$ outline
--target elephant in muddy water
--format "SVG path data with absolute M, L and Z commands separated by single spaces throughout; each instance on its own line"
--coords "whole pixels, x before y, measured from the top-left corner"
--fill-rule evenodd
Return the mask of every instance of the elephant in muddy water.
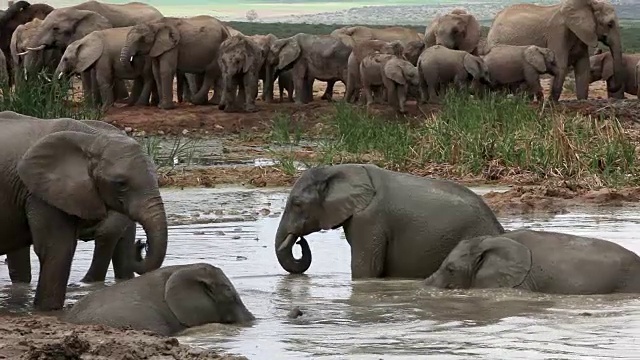
M 590 82 L 592 83 L 596 81 L 603 80 L 607 83 L 607 89 L 611 88 L 614 74 L 613 69 L 613 58 L 610 52 L 603 53 L 599 48 L 598 52 L 590 57 Z M 639 95 L 635 74 L 636 74 L 635 66 L 640 60 L 640 54 L 622 54 L 622 60 L 623 66 L 627 75 L 623 84 L 623 88 L 619 92 L 615 93 L 608 91 L 608 97 L 611 98 L 624 99 L 624 92 L 633 95 Z
M 484 235 L 498 235 L 504 233 L 504 229 L 481 197 L 469 189 L 452 181 L 427 178 L 386 170 L 373 165 L 357 164 L 342 164 L 333 166 L 320 166 L 305 171 L 293 186 L 286 203 L 275 237 L 275 248 L 278 261 L 286 271 L 296 274 L 304 273 L 311 265 L 311 251 L 304 236 L 314 232 L 342 227 L 351 249 L 351 265 L 352 279 L 384 277 L 425 278 L 435 271 L 453 248 L 463 239 Z M 295 259 L 292 252 L 296 240 L 302 249 L 302 258 Z
M 640 293 L 640 257 L 633 252 L 617 244 L 606 240 L 560 233 L 522 229 L 507 232 L 498 236 L 482 236 L 461 241 L 451 252 L 443 262 L 438 270 L 425 280 L 426 285 L 443 288 L 454 289 L 483 288 L 508 288 L 523 289 L 541 293 L 586 295 L 593 294 L 624 293 Z
M 68 279 L 78 237 L 82 230 L 105 219 L 111 211 L 118 212 L 141 224 L 147 234 L 149 247 L 146 258 L 139 261 L 130 252 L 132 269 L 140 274 L 159 268 L 163 263 L 167 246 L 167 222 L 162 199 L 159 191 L 155 166 L 136 141 L 125 135 L 102 131 L 81 121 L 69 119 L 39 119 L 6 111 L 0 113 L 0 120 L 3 130 L 0 141 L 3 145 L 0 161 L 4 170 L 0 175 L 0 197 L 7 199 L 0 211 L 0 222 L 5 233 L 4 241 L 0 242 L 0 254 L 6 254 L 33 245 L 40 262 L 40 273 L 34 301 L 37 310 L 60 310 L 64 303 Z
M 220 110 L 229 111 L 234 111 L 237 105 L 236 99 L 242 102 L 245 111 L 252 112 L 256 111 L 255 101 L 258 93 L 258 84 L 260 72 L 264 62 L 264 57 L 262 49 L 251 39 L 241 34 L 237 34 L 230 37 L 223 42 L 220 47 L 220 52 L 218 60 L 222 75 L 222 80 L 224 89 L 219 107 Z
M 478 56 L 478 44 L 480 39 L 481 31 L 480 25 L 473 15 L 468 13 L 462 9 L 454 9 L 449 13 L 437 16 L 425 31 L 425 36 L 424 41 L 427 48 L 436 45 L 441 45 L 454 50 L 462 50 Z
M 168 336 L 188 328 L 209 323 L 238 324 L 251 323 L 255 318 L 245 306 L 233 285 L 221 269 L 205 263 L 167 266 L 126 281 L 93 292 L 80 299 L 63 317 L 65 321 L 77 324 L 101 324 L 118 328 L 129 327 L 139 330 L 149 330 L 162 335 Z
M 406 113 L 405 104 L 409 87 L 412 85 L 416 87 L 420 84 L 419 76 L 417 68 L 408 61 L 391 54 L 374 53 L 365 57 L 360 64 L 360 70 L 363 87 L 367 100 L 367 108 L 373 103 L 372 91 L 374 87 L 384 86 L 387 94 L 388 101 L 395 110 L 400 113 Z
M 597 46 L 599 40 L 609 47 L 613 60 L 613 80 L 609 85 L 609 91 L 616 94 L 624 84 L 625 70 L 622 61 L 622 47 L 619 22 L 616 12 L 612 4 L 596 0 L 563 0 L 560 4 L 547 6 L 528 4 L 518 4 L 507 7 L 497 14 L 489 31 L 486 45 L 487 53 L 494 45 L 533 45 L 550 48 L 556 55 L 559 70 L 551 88 L 551 98 L 554 102 L 559 100 L 568 68 L 573 66 L 575 75 L 575 90 L 578 101 L 587 99 L 590 79 L 589 49 Z

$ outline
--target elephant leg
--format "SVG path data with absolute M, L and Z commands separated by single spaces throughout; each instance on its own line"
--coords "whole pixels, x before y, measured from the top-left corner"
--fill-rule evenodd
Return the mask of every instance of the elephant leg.
M 381 278 L 384 274 L 384 266 L 386 258 L 386 249 L 387 240 L 384 235 L 384 232 L 379 230 L 379 224 L 369 219 L 376 219 L 376 216 L 353 217 L 348 226 L 344 227 L 345 236 L 350 239 L 351 255 L 351 267 L 352 279 L 375 278 Z M 364 211 L 373 212 L 368 209 Z
M 93 69 L 88 71 L 90 75 L 91 81 L 91 91 L 93 95 L 94 100 L 94 104 L 97 106 L 98 105 L 103 104 L 104 99 L 101 95 L 101 91 L 100 84 L 97 79 L 97 74 L 95 68 Z
M 334 80 L 329 80 L 331 81 L 327 81 L 327 85 L 325 91 L 321 97 L 322 100 L 326 100 L 330 102 L 332 101 L 333 89 L 336 81 Z
M 585 56 L 578 59 L 574 66 L 576 96 L 578 100 L 584 100 L 588 98 L 588 94 L 590 81 L 590 61 L 589 56 Z
M 624 99 L 625 97 L 624 92 L 624 87 L 622 87 L 619 91 L 614 93 L 614 92 L 609 91 L 608 89 L 612 87 L 613 83 L 613 79 L 611 78 L 606 81 L 607 83 L 607 97 L 613 99 Z
M 173 53 L 169 54 L 165 54 L 158 59 L 154 59 L 153 68 L 154 75 L 161 99 L 158 107 L 165 110 L 174 109 L 175 105 L 173 102 L 173 91 L 172 84 L 175 77 L 176 67 L 175 65 L 177 60 L 176 58 L 177 54 Z
M 34 249 L 40 263 L 40 272 L 34 302 L 36 309 L 44 311 L 61 309 L 64 304 L 67 284 L 69 279 L 71 265 L 77 243 L 76 237 L 77 229 L 77 220 L 58 209 L 33 196 L 28 199 L 25 209 L 32 238 Z
M 7 263 L 9 271 L 9 275 L 12 283 L 30 283 L 32 276 L 31 271 L 30 250 L 30 246 L 26 246 L 17 250 L 7 253 Z
M 135 244 L 136 226 L 135 222 L 130 222 L 128 226 L 126 226 L 124 231 L 116 244 L 112 257 L 112 262 L 114 271 L 114 275 L 117 280 L 125 280 L 135 277 L 130 263 L 135 256 Z
M 114 103 L 114 80 L 111 74 L 103 72 L 96 72 L 96 82 L 98 85 L 102 102 L 102 110 L 107 111 Z
M 185 89 L 185 80 L 186 80 L 183 72 L 181 71 L 177 71 L 176 74 L 176 88 L 178 104 L 183 102 L 185 97 L 184 95 L 186 90 Z
M 429 92 L 429 89 L 427 83 L 422 75 L 420 75 L 419 83 L 420 99 L 420 103 L 424 104 L 428 102 L 429 98 L 428 96 Z
M 125 83 L 125 80 L 117 78 L 114 78 L 113 82 L 114 86 L 113 85 L 114 91 L 114 100 L 117 101 L 125 100 L 130 96 L 129 92 Z
M 95 104 L 93 96 L 92 83 L 91 74 L 88 73 L 90 72 L 83 72 L 81 75 L 82 85 L 83 95 L 84 101 L 90 104 Z
M 405 106 L 407 95 L 408 89 L 408 85 L 398 85 L 395 91 L 397 95 L 397 102 L 398 110 L 401 114 L 405 114 L 407 112 Z
M 192 104 L 199 105 L 205 105 L 208 103 L 208 99 L 209 91 L 214 83 L 214 79 L 211 73 L 205 73 L 204 80 L 201 87 L 199 89 L 193 96 L 191 100 Z
M 303 98 L 304 103 L 309 103 L 313 101 L 313 96 L 314 92 L 313 91 L 313 87 L 315 80 L 313 77 L 309 76 L 308 75 L 305 79 L 304 96 L 304 100 Z
M 141 77 L 139 77 L 135 79 L 134 80 L 132 88 L 131 93 L 127 101 L 127 106 L 132 106 L 139 102 L 143 91 L 144 85 L 144 79 Z M 148 93 L 146 99 L 148 105 Z
M 256 100 L 258 93 L 258 89 L 257 84 L 258 80 L 257 78 L 257 74 L 253 73 L 246 73 L 243 78 L 244 83 L 245 101 L 245 111 L 250 112 L 255 112 L 256 110 L 255 100 Z
M 209 99 L 209 104 L 216 105 L 220 103 L 224 87 L 222 77 L 220 73 L 218 71 L 218 75 L 216 75 L 212 78 L 213 90 L 213 95 L 211 99 Z
M 559 101 L 562 92 L 565 79 L 567 72 L 567 57 L 557 57 L 556 62 L 557 62 L 558 72 L 554 78 L 552 83 L 550 96 L 551 100 L 555 102 Z

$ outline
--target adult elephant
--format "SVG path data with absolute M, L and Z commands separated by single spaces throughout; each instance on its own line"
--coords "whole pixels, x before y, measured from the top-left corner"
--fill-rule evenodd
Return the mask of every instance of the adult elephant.
M 396 40 L 401 41 L 403 45 L 411 41 L 423 41 L 424 37 L 415 30 L 403 27 L 372 28 L 364 26 L 352 26 L 337 29 L 331 32 L 331 36 L 341 40 L 348 46 L 353 47 L 358 43 L 367 40 L 379 40 L 387 42 L 391 42 Z
M 622 293 L 640 293 L 640 257 L 633 252 L 615 243 L 600 239 L 553 232 L 536 231 L 523 229 L 504 233 L 499 236 L 482 236 L 462 241 L 455 247 L 443 262 L 438 270 L 425 281 L 428 286 L 453 289 L 482 288 L 513 288 L 545 293 L 586 295 L 593 294 Z
M 590 64 L 591 74 L 590 81 L 591 83 L 596 81 L 603 80 L 607 83 L 607 89 L 611 88 L 614 74 L 613 67 L 613 58 L 610 52 L 603 52 L 599 49 L 594 55 L 590 57 Z M 624 94 L 638 95 L 638 86 L 634 74 L 636 73 L 635 66 L 640 60 L 640 54 L 636 53 L 637 54 L 622 54 L 622 61 L 627 75 L 623 84 L 623 88 L 616 93 L 608 92 L 608 98 L 624 99 Z
M 478 56 L 478 44 L 480 39 L 481 31 L 480 25 L 473 15 L 461 9 L 454 9 L 449 13 L 442 15 L 436 17 L 425 31 L 425 37 L 424 41 L 427 47 L 438 45 L 442 45 L 450 49 L 466 51 Z
M 437 269 L 449 253 L 461 240 L 482 235 L 498 235 L 504 233 L 504 229 L 481 197 L 465 187 L 451 181 L 425 178 L 383 169 L 373 165 L 351 164 L 311 168 L 304 172 L 294 185 L 288 198 L 275 238 L 276 255 L 281 266 L 289 272 L 298 274 L 306 271 L 311 263 L 311 250 L 303 236 L 317 231 L 343 227 L 346 238 L 351 248 L 351 264 L 352 278 L 383 277 L 426 278 Z M 292 249 L 297 239 L 302 249 L 302 259 L 293 258 Z
M 0 151 L 0 162 L 4 171 L 0 173 L 0 196 L 3 200 L 3 206 L 0 210 L 0 224 L 3 228 L 5 240 L 0 243 L 0 254 L 5 254 L 33 244 L 40 263 L 40 272 L 34 303 L 38 310 L 54 310 L 62 308 L 78 234 L 90 224 L 97 224 L 108 216 L 110 211 L 118 212 L 141 224 L 147 234 L 149 248 L 145 260 L 131 259 L 132 269 L 139 274 L 160 268 L 165 257 L 167 244 L 167 223 L 163 203 L 159 192 L 155 167 L 136 141 L 124 135 L 101 131 L 80 121 L 69 119 L 38 119 L 10 112 L 1 112 L 0 119 L 3 131 L 0 137 L 3 147 Z
M 340 81 L 347 84 L 348 68 L 348 59 L 353 49 L 335 37 L 324 35 L 315 35 L 300 33 L 290 37 L 276 40 L 271 47 L 271 56 L 278 59 L 276 70 L 277 74 L 284 71 L 292 70 L 295 93 L 295 103 L 302 104 L 312 101 L 313 83 L 315 79 L 328 82 L 326 100 L 331 100 L 333 82 Z
M 139 330 L 149 330 L 162 335 L 172 335 L 187 328 L 210 323 L 249 323 L 255 319 L 251 312 L 246 308 L 233 285 L 221 269 L 206 263 L 197 263 L 184 265 L 167 266 L 136 278 L 95 291 L 80 299 L 64 317 L 65 321 L 77 324 L 102 324 L 118 328 L 127 327 Z
M 551 93 L 552 101 L 559 101 L 566 75 L 570 66 L 574 67 L 576 95 L 579 100 L 587 99 L 588 95 L 590 76 L 589 49 L 597 46 L 599 40 L 609 47 L 613 58 L 614 80 L 609 85 L 609 91 L 614 93 L 619 91 L 624 83 L 625 73 L 623 65 L 619 22 L 614 8 L 611 4 L 594 0 L 564 0 L 561 4 L 550 6 L 543 6 L 528 4 L 511 5 L 498 13 L 488 34 L 486 52 L 490 51 L 491 47 L 499 44 L 510 45 L 535 45 L 553 50 L 556 55 L 558 67 L 558 75 L 554 77 Z
M 21 25 L 17 27 L 12 36 L 10 48 L 14 73 L 14 79 L 22 78 L 27 78 L 27 67 L 25 66 L 24 57 L 28 52 L 27 48 L 32 39 L 38 32 L 43 20 L 36 18 L 29 22 Z M 51 48 L 39 52 L 39 56 L 34 57 L 35 64 L 30 65 L 38 69 L 45 67 L 46 73 L 52 73 L 55 69 L 55 64 L 59 63 L 62 56 L 62 50 L 55 48 Z
M 10 49 L 10 45 L 13 33 L 20 25 L 28 23 L 35 19 L 43 19 L 55 9 L 51 6 L 43 3 L 31 4 L 26 1 L 17 1 L 10 6 L 0 17 L 0 48 L 5 55 L 7 62 L 7 69 L 9 77 L 9 83 L 11 86 L 14 82 L 14 64 Z

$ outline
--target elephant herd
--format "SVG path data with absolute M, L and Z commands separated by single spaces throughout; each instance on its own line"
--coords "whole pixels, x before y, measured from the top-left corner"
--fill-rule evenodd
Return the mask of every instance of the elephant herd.
M 421 102 L 438 102 L 448 87 L 463 88 L 478 94 L 483 90 L 523 92 L 540 100 L 544 99 L 539 77 L 545 73 L 554 77 L 550 99 L 559 100 L 566 74 L 572 68 L 575 74 L 577 99 L 587 99 L 590 81 L 606 80 L 610 97 L 623 98 L 625 93 L 638 94 L 638 56 L 622 53 L 619 21 L 613 6 L 598 0 L 563 0 L 559 4 L 551 6 L 520 4 L 508 6 L 497 14 L 486 38 L 481 38 L 481 27 L 473 15 L 460 8 L 436 17 L 422 34 L 404 27 L 371 28 L 363 26 L 344 27 L 325 35 L 298 34 L 281 40 L 272 34 L 247 36 L 211 16 L 167 17 L 150 5 L 134 2 L 119 5 L 90 1 L 78 5 L 56 9 L 46 4 L 30 4 L 25 1 L 15 2 L 0 18 L 0 45 L 6 58 L 7 76 L 11 82 L 43 69 L 60 78 L 74 74 L 81 75 L 85 98 L 105 108 L 122 99 L 129 105 L 157 105 L 164 110 L 174 108 L 174 77 L 177 81 L 177 99 L 199 105 L 212 104 L 225 111 L 255 111 L 259 80 L 263 83 L 262 101 L 272 102 L 275 79 L 279 82 L 281 102 L 286 88 L 289 100 L 301 105 L 313 100 L 313 84 L 315 80 L 328 83 L 322 99 L 332 101 L 334 85 L 338 80 L 346 84 L 346 101 L 387 102 L 400 113 L 405 112 L 405 102 L 410 96 Z M 610 52 L 590 56 L 589 49 L 597 46 L 599 41 L 609 46 Z M 130 92 L 125 81 L 133 81 Z
M 221 269 L 204 262 L 161 267 L 170 248 L 166 215 L 154 165 L 138 143 L 123 131 L 100 121 L 66 119 L 42 119 L 5 111 L 0 113 L 0 140 L 4 145 L 0 151 L 0 200 L 0 224 L 5 235 L 0 244 L 0 254 L 6 254 L 12 282 L 30 282 L 29 252 L 32 244 L 41 265 L 34 303 L 36 310 L 59 310 L 63 308 L 71 266 L 78 240 L 95 242 L 94 257 L 84 282 L 103 282 L 109 263 L 113 262 L 117 284 L 91 292 L 62 314 L 64 321 L 80 324 L 98 324 L 149 330 L 166 335 L 207 323 L 252 323 L 256 318 L 245 306 L 233 285 Z M 640 291 L 640 256 L 610 241 L 558 233 L 526 230 L 506 231 L 481 197 L 469 189 L 452 181 L 428 178 L 387 170 L 367 163 L 312 167 L 303 173 L 290 190 L 274 239 L 275 256 L 282 268 L 292 274 L 303 274 L 311 265 L 312 251 L 304 236 L 323 230 L 342 228 L 350 248 L 352 278 L 402 278 L 425 279 L 427 285 L 445 288 L 513 288 L 559 294 L 586 294 Z M 146 246 L 135 242 L 136 223 L 140 224 L 146 234 Z M 299 259 L 292 254 L 295 243 L 303 249 Z

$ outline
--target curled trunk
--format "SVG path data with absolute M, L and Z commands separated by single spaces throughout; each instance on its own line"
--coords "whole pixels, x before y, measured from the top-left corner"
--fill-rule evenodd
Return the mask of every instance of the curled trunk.
M 144 261 L 139 255 L 140 249 L 139 247 L 133 263 L 133 271 L 139 274 L 143 274 L 161 267 L 166 254 L 168 234 L 166 216 L 163 203 L 158 193 L 155 197 L 145 203 L 139 214 L 135 214 L 133 217 L 137 222 L 141 224 L 147 237 L 147 252 Z
M 120 58 L 120 62 L 124 65 L 129 65 L 131 62 L 132 53 L 130 44 L 127 42 L 123 47 L 121 51 Z
M 298 236 L 290 233 L 281 222 L 276 234 L 275 244 L 276 254 L 278 260 L 283 269 L 292 274 L 302 274 L 308 269 L 311 264 L 312 258 L 310 248 L 304 237 L 300 237 L 298 244 L 302 247 L 302 255 L 301 259 L 295 259 L 292 251 L 298 237 Z

